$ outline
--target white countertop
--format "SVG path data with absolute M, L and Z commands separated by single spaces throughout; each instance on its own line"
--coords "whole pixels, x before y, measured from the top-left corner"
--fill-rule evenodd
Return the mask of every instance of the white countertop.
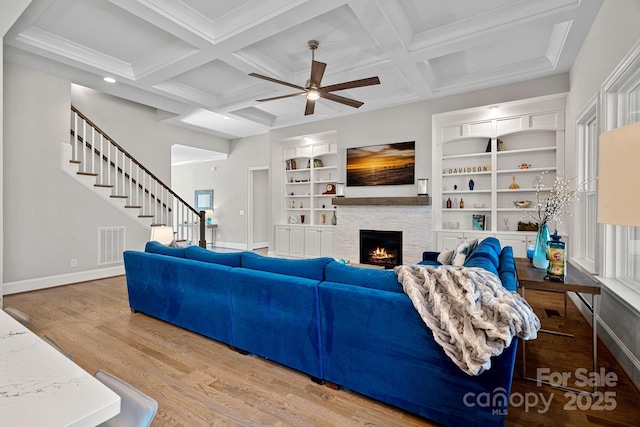
M 1 426 L 26 427 L 95 426 L 118 414 L 120 410 L 120 397 L 76 364 L 67 358 L 0 309 L 0 422 Z

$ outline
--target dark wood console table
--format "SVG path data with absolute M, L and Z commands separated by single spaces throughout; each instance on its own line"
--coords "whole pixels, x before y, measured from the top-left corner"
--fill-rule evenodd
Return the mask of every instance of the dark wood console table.
M 592 337 L 592 372 L 597 372 L 597 307 L 598 297 L 601 293 L 601 285 L 594 277 L 579 270 L 570 264 L 566 265 L 566 276 L 564 282 L 545 280 L 546 270 L 535 268 L 527 258 L 515 258 L 515 264 L 517 277 L 522 296 L 526 299 L 525 293 L 526 289 L 565 293 L 565 316 L 566 314 L 566 292 L 574 292 L 585 305 L 591 313 Z M 538 378 L 526 377 L 526 343 L 523 339 L 522 343 L 523 353 L 523 378 L 539 382 Z M 573 337 L 573 335 L 549 330 L 541 329 L 540 332 L 564 336 Z M 582 294 L 588 294 L 593 295 L 592 305 L 585 300 Z M 585 390 L 563 387 L 584 394 Z M 596 386 L 593 386 L 593 393 L 596 393 Z M 548 385 L 557 386 L 554 384 L 542 382 Z

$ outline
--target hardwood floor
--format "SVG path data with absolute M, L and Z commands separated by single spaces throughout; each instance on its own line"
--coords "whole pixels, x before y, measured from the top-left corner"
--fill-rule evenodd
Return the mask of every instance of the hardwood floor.
M 156 399 L 160 408 L 152 426 L 363 426 L 430 426 L 429 421 L 346 390 L 335 390 L 314 383 L 305 375 L 261 358 L 240 355 L 222 344 L 142 314 L 131 313 L 128 306 L 125 278 L 122 276 L 26 293 L 5 296 L 5 306 L 12 306 L 30 315 L 29 328 L 39 335 L 49 335 L 75 357 L 75 362 L 91 373 L 102 368 L 124 379 Z M 586 397 L 574 399 L 576 410 L 571 410 L 571 401 L 562 391 L 521 379 L 522 365 L 519 358 L 516 369 L 507 426 L 574 426 L 597 425 L 609 426 L 640 425 L 640 411 L 636 410 L 640 394 L 601 344 L 599 351 L 599 363 L 608 372 L 615 372 L 619 379 L 616 386 L 605 388 L 614 394 L 615 410 L 589 410 L 576 408 L 588 404 Z M 575 372 L 576 367 L 590 367 L 590 327 L 570 302 L 567 319 L 558 319 L 552 310 L 563 311 L 561 295 L 528 291 L 527 297 L 545 325 L 576 333 L 576 338 L 563 338 L 543 334 L 527 346 L 529 375 L 535 375 L 535 366 L 548 367 L 554 372 Z M 534 394 L 538 399 L 537 406 L 526 408 L 517 397 L 521 396 L 533 403 Z M 553 396 L 547 411 L 539 396 L 547 400 Z

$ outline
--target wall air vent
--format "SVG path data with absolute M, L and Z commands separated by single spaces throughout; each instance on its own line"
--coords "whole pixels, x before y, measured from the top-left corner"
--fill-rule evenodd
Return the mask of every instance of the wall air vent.
M 98 263 L 99 265 L 123 262 L 123 255 L 125 244 L 125 227 L 107 227 L 98 229 L 98 246 Z

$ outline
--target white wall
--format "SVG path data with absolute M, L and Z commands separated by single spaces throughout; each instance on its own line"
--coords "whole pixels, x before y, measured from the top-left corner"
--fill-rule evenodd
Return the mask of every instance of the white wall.
M 3 140 L 4 130 L 4 118 L 3 109 L 4 101 L 0 105 L 0 183 L 0 224 L 3 224 L 4 208 L 3 200 L 4 200 L 3 190 L 4 186 L 4 171 L 3 162 L 4 144 Z M 3 37 L 0 37 L 0 99 L 4 100 L 3 70 L 4 70 L 3 49 Z M 3 263 L 0 262 L 0 310 L 3 309 L 3 286 L 4 268 Z M 0 260 L 3 260 L 4 242 L 4 232 L 0 237 Z
M 3 171 L 5 187 L 3 197 L 4 203 L 3 234 L 5 249 L 3 258 L 5 293 L 32 289 L 32 281 L 40 283 L 43 278 L 53 278 L 46 284 L 55 285 L 81 280 L 78 273 L 105 268 L 98 266 L 98 227 L 125 226 L 128 246 L 132 247 L 149 233 L 105 203 L 95 195 L 75 182 L 61 170 L 61 144 L 69 141 L 70 82 L 32 69 L 4 62 L 4 154 Z M 70 265 L 70 259 L 77 259 L 79 265 L 73 269 Z
M 218 225 L 217 231 L 220 236 L 215 243 L 219 246 L 240 249 L 247 249 L 247 220 L 248 198 L 247 194 L 248 182 L 248 167 L 268 166 L 269 150 L 269 143 L 267 134 L 232 141 L 228 159 L 184 165 L 177 165 L 172 168 L 172 187 L 176 193 L 187 201 L 192 201 L 194 196 L 194 190 L 203 189 L 214 189 L 214 208 L 213 219 Z M 269 215 L 269 211 L 254 213 L 258 215 Z
M 604 1 L 601 9 L 570 72 L 571 88 L 567 98 L 566 133 L 566 162 L 567 176 L 576 176 L 576 120 L 578 115 L 585 107 L 590 99 L 597 94 L 602 84 L 626 55 L 640 40 L 640 2 L 636 0 Z M 640 388 L 640 313 L 612 290 L 604 285 L 601 298 L 600 313 L 601 322 L 599 334 L 617 359 Z
M 170 145 L 177 142 L 222 151 L 229 149 L 230 141 L 158 122 L 155 118 L 155 110 L 77 86 L 72 87 L 70 81 L 3 60 L 4 75 L 3 114 L 4 138 L 3 145 L 4 209 L 2 237 L 4 241 L 3 268 L 3 294 L 70 283 L 123 273 L 122 264 L 98 265 L 98 228 L 122 226 L 126 229 L 126 249 L 142 249 L 149 236 L 150 229 L 133 220 L 120 209 L 106 202 L 61 171 L 61 144 L 70 142 L 70 106 L 72 102 L 103 130 L 112 137 L 160 178 L 170 182 Z M 76 259 L 79 266 L 71 268 L 71 259 Z
M 340 118 L 316 122 L 310 124 L 272 130 L 269 135 L 271 143 L 271 196 L 272 216 L 274 223 L 282 223 L 286 220 L 283 208 L 283 191 L 284 168 L 279 141 L 297 136 L 337 130 L 338 152 L 338 178 L 344 182 L 346 148 L 369 145 L 416 140 L 416 178 L 430 178 L 429 189 L 431 193 L 432 174 L 431 167 L 431 118 L 433 114 L 462 109 L 558 93 L 569 92 L 569 78 L 568 73 L 544 78 L 415 103 L 387 109 L 350 115 Z M 406 186 L 358 187 L 346 188 L 346 197 L 389 196 L 413 196 L 418 193 L 415 184 Z M 273 226 L 270 235 L 270 247 L 274 247 Z
M 6 33 L 31 2 L 31 0 L 14 0 L 10 2 L 2 2 L 0 5 L 0 99 L 4 100 L 3 83 L 4 79 L 3 72 L 4 65 L 3 50 L 3 38 Z M 4 101 L 0 104 L 0 224 L 4 224 L 4 196 L 3 192 L 4 182 L 3 176 L 4 176 L 3 160 L 4 146 L 3 139 L 4 131 L 3 127 L 4 117 L 3 109 Z M 0 262 L 0 309 L 3 309 L 3 286 L 4 268 L 3 263 Z M 0 260 L 3 260 L 4 246 L 4 232 L 0 236 Z

